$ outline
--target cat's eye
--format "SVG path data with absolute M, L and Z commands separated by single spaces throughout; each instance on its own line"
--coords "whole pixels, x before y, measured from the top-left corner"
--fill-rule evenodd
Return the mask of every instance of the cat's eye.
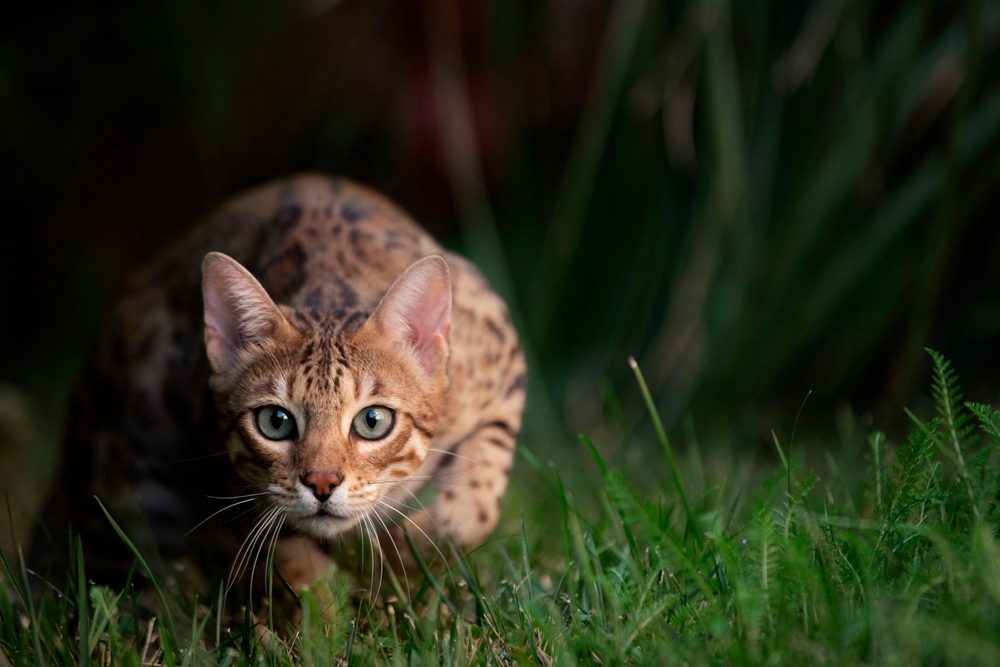
M 377 440 L 386 436 L 393 429 L 395 418 L 393 410 L 383 406 L 369 406 L 359 411 L 352 423 L 352 429 L 356 435 L 367 440 Z
M 297 429 L 294 417 L 285 409 L 276 405 L 269 405 L 256 409 L 255 414 L 255 420 L 257 428 L 264 437 L 277 441 L 293 439 L 297 434 Z

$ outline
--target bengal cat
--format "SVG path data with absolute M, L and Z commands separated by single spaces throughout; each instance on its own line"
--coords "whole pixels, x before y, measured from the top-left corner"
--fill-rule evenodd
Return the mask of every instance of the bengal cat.
M 51 534 L 58 536 L 67 518 L 81 534 L 89 573 L 101 579 L 123 574 L 132 560 L 93 497 L 97 496 L 146 556 L 170 573 L 193 565 L 250 574 L 262 552 L 273 547 L 278 572 L 292 587 L 304 587 L 329 564 L 330 539 L 357 528 L 377 532 L 383 553 L 397 569 L 414 566 L 402 529 L 427 557 L 443 537 L 465 550 L 478 546 L 496 526 L 520 427 L 525 393 L 525 359 L 506 306 L 469 261 L 445 251 L 401 210 L 382 196 L 348 181 L 307 174 L 262 186 L 232 200 L 178 245 L 130 281 L 102 329 L 70 410 L 61 477 L 47 516 Z M 35 549 L 56 557 L 66 545 L 40 540 Z M 416 495 L 428 484 L 433 495 L 418 507 Z

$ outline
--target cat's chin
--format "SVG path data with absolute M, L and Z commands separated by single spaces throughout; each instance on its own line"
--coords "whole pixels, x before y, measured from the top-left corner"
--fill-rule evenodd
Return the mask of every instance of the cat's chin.
M 302 532 L 319 539 L 329 539 L 335 537 L 354 526 L 359 520 L 355 517 L 344 517 L 327 514 L 315 514 L 304 517 L 297 517 L 292 521 L 296 528 Z

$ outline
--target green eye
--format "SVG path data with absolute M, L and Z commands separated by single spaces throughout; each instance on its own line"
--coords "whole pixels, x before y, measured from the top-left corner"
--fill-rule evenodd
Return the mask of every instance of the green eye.
M 263 436 L 272 440 L 279 441 L 292 439 L 298 434 L 294 418 L 288 411 L 278 405 L 269 405 L 257 409 L 254 414 L 257 427 Z
M 386 436 L 392 429 L 394 425 L 394 412 L 389 408 L 382 406 L 368 406 L 360 411 L 355 417 L 352 424 L 352 428 L 355 434 L 364 439 L 371 440 L 377 440 Z

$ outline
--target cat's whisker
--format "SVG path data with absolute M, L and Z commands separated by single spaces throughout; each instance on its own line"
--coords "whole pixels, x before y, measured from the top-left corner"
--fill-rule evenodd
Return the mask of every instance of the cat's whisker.
M 249 544 L 241 560 L 241 564 L 236 574 L 236 579 L 232 582 L 234 584 L 243 578 L 246 573 L 251 562 L 251 554 L 254 550 L 254 546 L 259 540 L 261 544 L 265 540 L 270 528 L 279 512 L 274 508 L 267 516 Z M 252 599 L 252 578 L 251 576 L 250 585 L 251 601 Z M 257 549 L 257 553 L 259 556 L 260 549 L 260 544 Z M 257 562 L 255 557 L 254 562 Z
M 402 489 L 410 495 L 419 507 L 417 509 L 412 511 L 418 511 L 425 508 L 424 504 L 416 494 L 407 487 L 402 487 Z
M 384 557 L 381 550 L 381 545 L 377 538 L 377 531 L 371 521 L 370 516 L 366 516 L 362 518 L 365 523 L 371 543 L 371 553 L 372 583 L 374 583 L 375 569 L 375 549 L 378 548 L 379 552 L 379 568 L 378 583 L 374 589 L 374 593 L 372 597 L 372 608 L 375 605 L 380 594 L 384 573 Z
M 212 513 L 203 519 L 186 533 L 185 533 L 184 537 L 188 536 L 211 519 L 220 514 L 228 510 L 247 503 L 253 502 L 256 498 L 252 497 L 230 504 Z
M 434 549 L 445 565 L 447 566 L 447 559 L 445 558 L 443 553 L 437 545 L 421 527 L 407 515 L 384 500 L 377 498 L 375 502 L 397 513 L 404 521 L 408 521 L 411 525 L 419 531 Z
M 380 484 L 393 483 L 402 484 L 411 481 L 428 481 L 434 479 L 434 476 L 417 476 L 413 477 L 395 478 L 379 479 L 368 482 L 368 484 Z
M 225 595 L 227 595 L 235 582 L 237 577 L 236 575 L 239 565 L 242 560 L 244 550 L 254 537 L 258 529 L 270 514 L 273 508 L 266 508 L 262 513 L 255 521 L 247 535 L 241 544 L 235 556 L 229 572 L 227 576 L 227 583 Z
M 380 499 L 384 502 L 391 502 L 396 504 L 395 510 L 396 510 L 398 514 L 400 506 L 413 513 L 426 509 L 422 502 L 415 496 L 413 497 L 417 500 L 418 507 L 413 507 L 403 502 L 402 500 L 388 496 L 384 496 Z M 409 519 L 408 514 L 405 518 Z
M 379 522 L 381 524 L 386 535 L 389 539 L 397 556 L 397 558 L 400 564 L 404 562 L 398 547 L 396 544 L 391 532 L 383 519 L 377 512 L 369 516 L 374 516 Z M 405 569 L 403 569 L 404 582 L 406 587 L 407 595 L 407 599 L 410 600 L 412 596 L 409 588 L 408 577 L 406 574 Z
M 359 571 L 359 575 L 363 577 L 363 572 L 365 556 L 365 539 L 363 531 L 358 529 L 357 533 L 360 544 L 360 548 L 361 550 L 359 564 L 358 563 Z M 365 527 L 363 522 L 358 524 L 363 530 Z
M 375 599 L 377 600 L 380 593 L 384 578 L 385 560 L 380 541 L 378 540 L 377 531 L 369 516 L 368 523 L 372 540 L 373 538 L 373 543 L 378 549 L 379 578 L 376 590 L 376 595 Z M 374 546 L 373 548 L 373 559 L 374 557 Z M 373 563 L 373 571 L 374 569 L 374 561 Z
M 359 534 L 362 544 L 362 550 L 361 566 L 363 572 L 364 562 L 364 546 L 366 541 L 369 542 L 369 546 L 370 552 L 369 557 L 371 569 L 370 574 L 370 578 L 368 592 L 370 596 L 374 588 L 374 545 L 372 541 L 371 531 L 366 521 L 365 517 L 363 517 L 360 525 L 362 526 L 364 532 Z
M 235 516 L 225 520 L 221 523 L 231 523 L 239 520 L 246 516 L 254 511 L 255 507 L 251 505 L 251 507 L 238 514 Z
M 389 498 L 388 496 L 384 496 L 380 499 L 387 500 L 391 500 L 397 503 L 399 507 L 404 508 L 412 512 L 416 512 L 423 508 L 423 506 L 417 507 L 413 507 L 407 504 L 401 500 L 393 498 Z
M 397 484 L 402 486 L 410 482 L 424 482 L 433 481 L 437 483 L 458 484 L 447 479 L 442 479 L 442 475 L 438 475 L 380 479 L 369 481 L 368 484 Z M 460 470 L 453 473 L 448 473 L 448 476 L 457 477 L 463 474 Z
M 227 578 L 227 585 L 224 597 L 228 594 L 232 587 L 241 576 L 244 569 L 244 562 L 247 558 L 254 542 L 270 518 L 276 513 L 280 511 L 279 507 L 272 505 L 264 511 L 262 515 L 257 520 L 239 548 Z
M 420 482 L 433 481 L 440 485 L 443 483 L 456 485 L 460 484 L 447 478 L 455 477 L 464 477 L 466 472 L 457 470 L 448 472 L 438 472 L 433 475 L 396 478 L 377 479 L 367 483 L 370 484 L 397 484 L 402 485 L 411 482 Z
M 274 555 L 277 543 L 282 529 L 287 517 L 285 514 L 282 514 L 277 526 L 273 533 L 266 557 L 265 566 L 265 570 L 266 574 L 265 579 L 265 593 L 267 596 L 268 606 L 273 605 L 273 601 L 271 598 L 271 584 L 273 580 Z
M 376 604 L 377 598 L 375 584 L 375 540 L 373 530 L 366 516 L 361 515 L 358 524 L 364 532 L 359 531 L 359 538 L 362 542 L 362 548 L 364 545 L 364 541 L 367 540 L 371 546 L 369 558 L 370 564 L 370 574 L 369 587 L 367 590 L 369 597 L 369 606 L 364 621 L 367 622 Z M 382 571 L 380 569 L 378 589 L 380 592 Z M 363 573 L 364 563 L 364 558 L 362 554 L 360 565 Z
M 205 495 L 206 498 L 221 500 L 233 500 L 238 499 L 260 497 L 270 495 L 270 492 L 259 492 L 249 494 L 229 496 L 223 496 Z
M 455 458 L 465 460 L 473 463 L 477 465 L 484 465 L 488 464 L 484 461 L 459 454 L 455 452 L 436 448 L 428 448 L 427 452 L 434 452 L 446 456 L 451 456 Z
M 250 571 L 250 575 L 248 583 L 251 603 L 253 599 L 253 585 L 257 563 L 259 559 L 260 554 L 263 549 L 264 545 L 270 541 L 270 534 L 272 529 L 280 528 L 280 524 L 283 519 L 283 513 L 280 511 L 272 515 L 267 527 L 263 533 Z M 265 552 L 265 560 L 266 558 L 266 550 Z

